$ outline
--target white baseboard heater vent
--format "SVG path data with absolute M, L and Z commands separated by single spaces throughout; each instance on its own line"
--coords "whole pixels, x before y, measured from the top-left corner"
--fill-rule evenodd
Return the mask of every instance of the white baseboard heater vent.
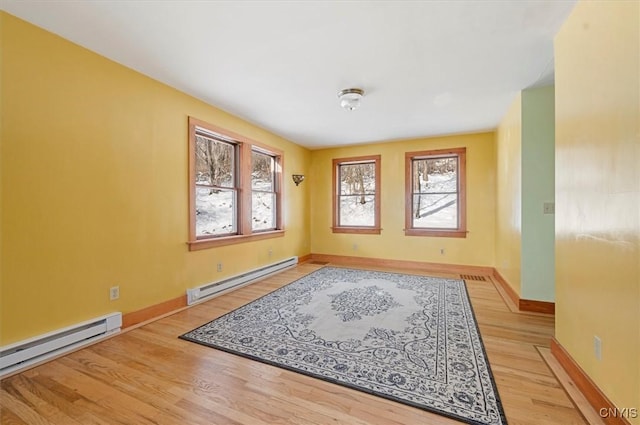
M 294 256 L 285 260 L 278 262 L 256 269 L 216 282 L 211 283 L 187 290 L 187 304 L 191 305 L 243 286 L 245 286 L 267 276 L 284 270 L 294 266 L 298 263 L 298 257 Z
M 32 365 L 84 346 L 113 334 L 119 332 L 122 325 L 122 315 L 119 311 L 74 325 L 25 340 L 0 348 L 0 378 L 17 371 L 28 367 Z

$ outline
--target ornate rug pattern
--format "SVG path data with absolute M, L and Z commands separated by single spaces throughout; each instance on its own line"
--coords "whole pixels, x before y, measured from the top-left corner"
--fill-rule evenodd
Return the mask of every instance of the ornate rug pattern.
M 185 334 L 181 338 L 349 387 L 456 419 L 470 424 L 503 425 L 506 421 L 467 292 L 464 281 L 403 274 L 329 267 L 325 267 Z

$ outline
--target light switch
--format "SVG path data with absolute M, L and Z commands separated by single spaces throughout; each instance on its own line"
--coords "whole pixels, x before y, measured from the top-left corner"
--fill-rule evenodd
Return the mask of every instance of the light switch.
M 546 214 L 555 214 L 555 203 L 553 202 L 544 202 L 543 207 L 543 213 Z

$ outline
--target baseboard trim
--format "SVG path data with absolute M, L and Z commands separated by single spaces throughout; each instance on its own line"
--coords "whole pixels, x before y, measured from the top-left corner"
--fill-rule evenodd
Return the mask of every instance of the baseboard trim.
M 555 315 L 555 303 L 551 302 L 534 300 L 522 299 L 519 296 L 497 269 L 493 268 L 492 276 L 509 298 L 512 303 L 517 309 L 518 311 L 548 314 Z
M 520 299 L 519 302 L 518 307 L 520 311 L 533 312 L 555 315 L 555 303 L 553 302 L 540 301 L 536 300 Z
M 553 337 L 550 344 L 551 353 L 573 381 L 578 389 L 585 397 L 594 410 L 598 413 L 605 410 L 607 413 L 616 411 L 616 407 L 602 392 L 598 387 L 584 371 L 575 361 L 562 345 Z M 627 419 L 619 415 L 613 416 L 612 414 L 600 415 L 604 423 L 608 425 L 631 425 Z
M 492 275 L 496 282 L 500 287 L 502 289 L 501 293 L 506 294 L 511 303 L 516 310 L 519 310 L 520 299 L 518 295 L 513 288 L 502 276 L 497 269 L 493 268 Z
M 123 323 L 122 328 L 123 330 L 140 324 L 154 321 L 166 316 L 177 312 L 187 307 L 187 296 L 185 295 L 162 302 L 133 312 L 127 313 L 123 315 Z M 298 257 L 298 264 L 305 262 L 311 259 L 311 253 L 304 256 Z
M 142 323 L 156 320 L 161 317 L 175 312 L 187 306 L 187 300 L 186 295 L 182 295 L 182 296 L 159 303 L 133 312 L 127 313 L 123 315 L 123 323 L 122 328 L 125 329 Z
M 312 255 L 310 254 L 306 254 L 308 255 L 300 256 L 298 258 L 298 264 L 300 264 L 311 260 L 312 259 Z
M 349 266 L 370 266 L 399 268 L 413 270 L 460 274 L 477 274 L 485 276 L 491 276 L 493 271 L 492 267 L 461 265 L 401 260 L 397 260 L 363 257 L 322 254 L 311 253 L 311 259 L 315 261 L 320 261 Z

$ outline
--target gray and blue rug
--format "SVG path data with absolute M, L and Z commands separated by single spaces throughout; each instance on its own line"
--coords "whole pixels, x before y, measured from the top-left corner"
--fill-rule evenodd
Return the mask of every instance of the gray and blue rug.
M 446 416 L 471 424 L 507 424 L 468 296 L 464 281 L 402 274 L 329 267 L 325 267 L 181 336 L 184 339 L 359 390 Z

